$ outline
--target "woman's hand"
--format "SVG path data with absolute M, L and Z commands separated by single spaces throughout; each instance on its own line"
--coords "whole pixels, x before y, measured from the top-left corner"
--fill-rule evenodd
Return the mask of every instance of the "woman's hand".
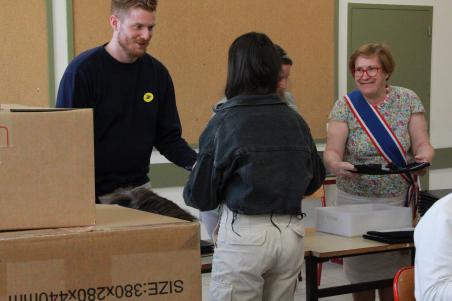
M 330 171 L 337 176 L 341 176 L 348 177 L 354 176 L 354 173 L 351 171 L 356 171 L 356 168 L 355 170 L 354 165 L 348 162 L 341 161 L 339 162 L 333 162 L 331 165 L 331 169 Z
M 423 163 L 426 162 L 431 163 L 431 158 L 425 155 L 416 155 L 415 158 L 415 162 L 419 163 Z
M 428 135 L 426 121 L 423 113 L 416 113 L 411 116 L 409 126 L 409 131 L 412 142 L 412 147 L 415 157 L 415 161 L 419 163 L 422 162 L 427 162 L 432 163 L 434 155 L 434 150 L 429 141 L 429 137 Z M 414 173 L 421 176 L 426 174 L 428 168 L 425 168 Z
M 416 155 L 415 157 L 415 161 L 418 163 L 422 163 L 427 162 L 432 163 L 428 160 L 432 160 L 426 156 L 420 155 Z M 420 170 L 413 172 L 414 174 L 418 176 L 422 176 L 426 174 L 428 170 L 428 167 L 427 167 Z

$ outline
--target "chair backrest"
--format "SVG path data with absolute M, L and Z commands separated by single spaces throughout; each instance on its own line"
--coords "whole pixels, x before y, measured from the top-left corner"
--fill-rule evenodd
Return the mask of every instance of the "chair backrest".
M 414 274 L 415 270 L 413 265 L 408 267 L 403 267 L 399 269 L 394 278 L 393 287 L 394 301 L 415 301 L 414 290 Z

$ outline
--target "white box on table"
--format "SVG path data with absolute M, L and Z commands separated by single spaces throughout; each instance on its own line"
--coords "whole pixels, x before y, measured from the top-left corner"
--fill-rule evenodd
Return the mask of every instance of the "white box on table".
M 360 204 L 356 205 L 348 205 L 329 207 L 316 208 L 316 227 L 317 231 L 325 232 L 350 237 L 355 236 L 359 236 L 368 232 L 366 231 L 405 228 L 412 227 L 412 209 L 407 207 L 394 206 L 382 204 Z

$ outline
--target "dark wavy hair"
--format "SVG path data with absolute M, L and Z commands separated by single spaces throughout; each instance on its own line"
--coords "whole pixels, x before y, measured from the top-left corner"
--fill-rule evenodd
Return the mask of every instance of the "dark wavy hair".
M 225 93 L 227 100 L 238 95 L 246 94 L 251 95 L 260 95 L 276 93 L 280 70 L 281 70 L 281 60 L 271 39 L 263 33 L 251 32 L 240 36 L 230 45 L 228 56 L 228 69 Z
M 140 210 L 158 214 L 176 218 L 189 221 L 196 221 L 197 219 L 192 215 L 178 206 L 177 204 L 145 188 L 135 188 L 133 189 L 125 189 L 114 193 L 111 197 L 111 204 L 116 204 L 122 206 Z

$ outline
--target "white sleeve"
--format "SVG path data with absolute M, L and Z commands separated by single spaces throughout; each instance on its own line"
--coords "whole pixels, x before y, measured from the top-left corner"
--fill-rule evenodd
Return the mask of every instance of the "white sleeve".
M 421 219 L 416 227 L 414 236 L 416 249 L 415 268 L 415 290 L 416 300 L 420 301 L 425 300 L 448 301 L 452 300 L 452 194 L 449 195 L 437 201 L 426 213 Z

